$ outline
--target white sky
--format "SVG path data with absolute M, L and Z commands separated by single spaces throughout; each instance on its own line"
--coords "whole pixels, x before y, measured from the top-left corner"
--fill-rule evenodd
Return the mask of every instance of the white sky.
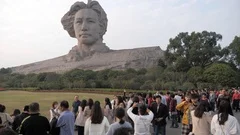
M 154 0 L 98 0 L 104 9 L 108 16 L 108 30 L 104 38 L 104 42 L 112 49 L 122 49 L 155 46 L 159 46 L 164 50 L 166 49 L 169 39 L 174 37 L 180 32 L 190 32 L 195 31 L 200 32 L 204 30 L 214 31 L 223 35 L 223 39 L 221 43 L 222 47 L 227 46 L 233 40 L 234 36 L 240 35 L 240 0 Z M 56 57 L 67 54 L 72 47 L 77 44 L 77 40 L 70 37 L 66 31 L 63 28 L 60 22 L 61 18 L 69 9 L 76 0 L 0 0 L 0 67 L 9 67 L 21 65 Z M 87 0 L 82 1 L 87 2 Z

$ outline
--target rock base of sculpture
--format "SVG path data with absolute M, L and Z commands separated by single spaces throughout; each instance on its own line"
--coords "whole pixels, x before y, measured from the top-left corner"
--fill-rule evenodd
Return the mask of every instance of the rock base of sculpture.
M 68 55 L 66 55 L 51 59 L 43 61 L 25 65 L 20 66 L 12 68 L 13 73 L 20 73 L 22 74 L 35 73 L 52 72 L 63 73 L 70 70 L 75 69 L 93 70 L 96 71 L 107 69 L 120 70 L 131 68 L 137 69 L 154 67 L 158 65 L 158 60 L 163 57 L 164 54 L 160 47 L 149 47 L 145 48 L 130 49 L 122 50 L 110 50 L 109 52 L 103 53 L 96 52 L 91 56 L 85 57 L 84 59 L 77 61 L 67 61 Z

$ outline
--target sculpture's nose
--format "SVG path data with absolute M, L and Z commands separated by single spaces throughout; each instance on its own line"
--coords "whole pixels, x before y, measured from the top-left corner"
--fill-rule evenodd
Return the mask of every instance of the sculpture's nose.
M 84 21 L 82 24 L 81 30 L 83 31 L 87 31 L 88 30 L 88 26 L 87 22 Z

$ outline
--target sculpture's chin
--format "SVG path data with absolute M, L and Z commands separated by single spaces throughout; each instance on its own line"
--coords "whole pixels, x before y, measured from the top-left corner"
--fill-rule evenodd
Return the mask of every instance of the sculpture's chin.
M 98 40 L 86 39 L 82 39 L 80 42 L 80 43 L 85 45 L 90 46 L 96 43 L 97 41 Z

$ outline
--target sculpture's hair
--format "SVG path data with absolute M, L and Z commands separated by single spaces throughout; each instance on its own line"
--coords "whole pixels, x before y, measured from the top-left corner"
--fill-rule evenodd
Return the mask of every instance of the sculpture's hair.
M 76 37 L 73 24 L 74 24 L 75 15 L 79 10 L 86 9 L 91 9 L 95 11 L 97 13 L 99 22 L 100 22 L 100 27 L 102 28 L 101 37 L 101 39 L 106 32 L 107 30 L 107 25 L 108 21 L 107 16 L 104 10 L 101 6 L 97 1 L 92 1 L 87 4 L 86 4 L 83 2 L 77 2 L 73 4 L 68 12 L 62 17 L 61 22 L 63 26 L 64 30 L 66 30 L 69 34 L 70 36 L 74 38 Z

